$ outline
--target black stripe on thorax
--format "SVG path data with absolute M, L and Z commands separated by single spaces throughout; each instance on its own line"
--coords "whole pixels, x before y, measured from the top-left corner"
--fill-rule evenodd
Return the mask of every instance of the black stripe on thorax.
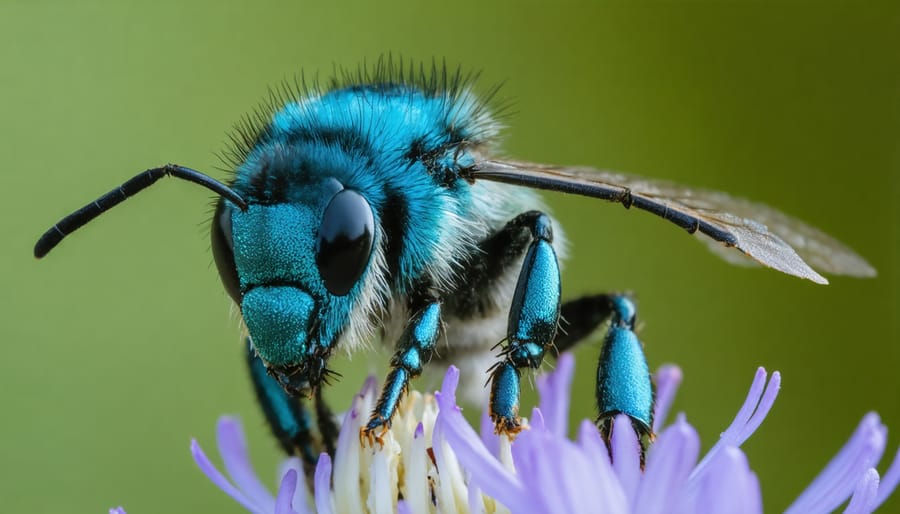
M 287 145 L 296 145 L 305 143 L 336 147 L 346 154 L 361 156 L 370 163 L 375 161 L 376 153 L 369 138 L 359 131 L 353 128 L 343 127 L 319 127 L 312 130 L 308 129 L 300 129 L 291 131 L 285 140 Z
M 449 126 L 443 127 L 445 142 L 437 146 L 429 148 L 425 142 L 425 137 L 421 136 L 413 140 L 404 156 L 410 163 L 421 163 L 435 182 L 442 187 L 450 189 L 455 185 L 460 176 L 458 169 L 448 168 L 442 161 L 449 155 L 453 155 L 455 164 L 455 154 L 461 153 L 465 144 L 465 140 L 456 128 Z

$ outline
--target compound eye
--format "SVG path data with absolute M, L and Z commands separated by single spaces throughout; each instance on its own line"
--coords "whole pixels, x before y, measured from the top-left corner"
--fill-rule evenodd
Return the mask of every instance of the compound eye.
M 234 260 L 232 232 L 231 209 L 226 206 L 224 199 L 220 199 L 212 221 L 211 232 L 212 249 L 215 262 L 223 284 L 228 294 L 237 304 L 241 304 L 241 298 L 238 275 Z
M 368 262 L 373 247 L 374 222 L 372 210 L 366 199 L 357 192 L 345 189 L 335 194 L 325 210 L 317 238 L 316 261 L 322 279 L 329 292 L 338 296 L 346 295 L 360 278 Z

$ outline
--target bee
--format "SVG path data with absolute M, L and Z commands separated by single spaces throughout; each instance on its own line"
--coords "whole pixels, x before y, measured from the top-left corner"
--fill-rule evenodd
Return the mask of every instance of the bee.
M 564 246 L 563 236 L 535 189 L 586 196 L 649 212 L 704 240 L 729 260 L 750 259 L 775 270 L 823 284 L 828 283 L 808 262 L 825 272 L 863 277 L 876 274 L 867 262 L 835 239 L 775 210 L 718 192 L 706 191 L 590 168 L 554 166 L 496 158 L 500 127 L 489 108 L 490 97 L 473 94 L 474 77 L 442 68 L 395 64 L 389 59 L 333 79 L 329 84 L 291 88 L 237 128 L 231 155 L 232 178 L 225 184 L 187 167 L 171 164 L 143 172 L 58 222 L 39 239 L 33 253 L 40 259 L 75 230 L 167 175 L 206 187 L 218 196 L 211 227 L 212 253 L 224 287 L 239 309 L 246 332 L 246 359 L 257 397 L 283 450 L 314 463 L 318 446 L 332 451 L 338 428 L 322 396 L 322 387 L 332 374 L 327 365 L 335 351 L 355 352 L 378 336 L 395 349 L 380 397 L 360 436 L 373 444 L 383 435 L 411 381 L 420 376 L 427 365 L 461 367 L 470 397 L 488 392 L 490 414 L 497 432 L 514 435 L 522 427 L 518 413 L 521 373 L 539 368 L 547 353 L 567 350 L 608 322 L 599 360 L 596 390 L 599 429 L 607 438 L 616 414 L 627 414 L 640 437 L 652 437 L 653 387 L 641 344 L 635 332 L 636 308 L 629 296 L 608 292 L 562 302 L 559 262 Z

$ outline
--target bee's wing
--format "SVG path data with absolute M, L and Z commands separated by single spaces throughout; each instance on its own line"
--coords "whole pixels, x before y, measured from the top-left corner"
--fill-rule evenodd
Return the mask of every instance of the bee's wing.
M 763 265 L 796 276 L 824 284 L 828 281 L 811 268 L 804 259 L 825 272 L 860 277 L 873 277 L 877 272 L 865 260 L 837 240 L 818 230 L 771 208 L 719 192 L 690 189 L 663 181 L 650 180 L 609 171 L 578 167 L 560 167 L 513 161 L 486 160 L 479 163 L 469 174 L 470 179 L 494 181 L 598 198 L 645 210 L 670 221 L 692 233 L 698 232 L 727 247 L 733 247 Z M 743 257 L 718 245 L 711 245 L 722 256 L 731 262 L 739 263 Z

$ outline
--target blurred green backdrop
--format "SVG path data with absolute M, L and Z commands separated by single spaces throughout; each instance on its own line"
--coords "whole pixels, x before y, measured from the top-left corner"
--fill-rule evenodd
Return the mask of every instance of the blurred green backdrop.
M 443 3 L 429 7 L 387 1 L 329 6 L 307 2 L 20 2 L 0 1 L 0 149 L 3 155 L 0 288 L 5 345 L 0 370 L 3 421 L 0 427 L 0 500 L 3 512 L 98 512 L 121 503 L 132 513 L 241 511 L 200 474 L 189 457 L 188 442 L 194 436 L 212 451 L 215 419 L 224 412 L 244 418 L 258 469 L 273 481 L 278 454 L 249 393 L 236 328 L 212 263 L 207 234 L 208 194 L 182 183 L 167 180 L 84 229 L 41 263 L 31 258 L 32 243 L 54 221 L 145 168 L 172 160 L 223 177 L 217 156 L 233 123 L 265 96 L 268 87 L 303 70 L 328 76 L 334 65 L 351 66 L 389 51 L 424 61 L 436 57 L 483 72 L 482 87 L 505 81 L 501 96 L 514 102 L 504 147 L 510 155 L 538 161 L 603 166 L 738 193 L 812 222 L 855 248 L 881 271 L 877 280 L 836 279 L 826 288 L 768 271 L 730 267 L 666 222 L 593 201 L 555 196 L 550 201 L 574 244 L 563 281 L 566 295 L 625 288 L 638 292 L 650 366 L 672 361 L 682 365 L 686 378 L 675 407 L 686 412 L 709 448 L 740 406 L 756 365 L 783 371 L 785 387 L 764 427 L 745 446 L 770 511 L 782 510 L 840 448 L 866 410 L 878 410 L 891 429 L 888 454 L 900 444 L 900 345 L 898 339 L 898 172 L 900 168 L 900 10 L 892 3 L 673 2 Z M 598 346 L 582 348 L 573 416 L 593 416 L 591 386 Z M 344 404 L 359 383 L 351 378 L 329 391 L 335 405 Z M 351 365 L 363 371 L 387 360 L 387 355 L 358 355 Z

